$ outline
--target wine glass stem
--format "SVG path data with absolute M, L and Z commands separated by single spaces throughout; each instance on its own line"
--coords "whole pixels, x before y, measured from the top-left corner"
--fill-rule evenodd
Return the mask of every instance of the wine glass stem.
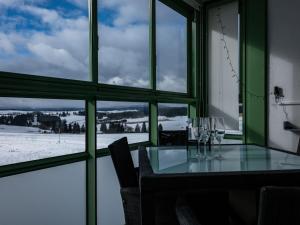
M 218 141 L 218 156 L 221 157 L 221 141 Z
M 200 139 L 198 139 L 197 142 L 197 154 L 200 155 Z

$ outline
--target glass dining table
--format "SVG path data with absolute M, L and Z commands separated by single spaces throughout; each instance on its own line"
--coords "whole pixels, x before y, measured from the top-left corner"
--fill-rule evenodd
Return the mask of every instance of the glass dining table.
M 239 189 L 256 189 L 265 186 L 275 185 L 278 186 L 300 186 L 300 156 L 294 153 L 284 151 L 276 149 L 254 145 L 221 145 L 221 147 L 217 146 L 212 146 L 207 153 L 207 159 L 197 158 L 197 150 L 196 146 L 180 146 L 150 147 L 139 151 L 139 161 L 141 198 L 142 224 L 153 224 L 153 216 L 149 207 L 151 207 L 152 196 L 157 192 L 170 191 L 176 191 L 181 192 L 190 190 L 211 189 L 220 189 L 224 190 Z M 213 157 L 220 153 L 222 157 Z

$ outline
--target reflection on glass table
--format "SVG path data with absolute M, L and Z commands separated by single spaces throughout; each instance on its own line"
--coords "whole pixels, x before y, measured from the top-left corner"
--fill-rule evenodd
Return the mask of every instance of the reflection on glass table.
M 222 172 L 244 172 L 267 171 L 290 170 L 300 170 L 300 156 L 293 154 L 255 145 L 222 145 L 220 150 L 225 159 L 221 160 L 216 159 L 208 160 L 200 160 L 196 157 L 197 151 L 196 146 L 189 146 L 188 148 L 185 146 L 179 147 L 175 146 L 167 147 L 151 147 L 147 148 L 148 156 L 154 173 L 161 174 L 188 173 L 199 173 Z M 211 151 L 207 154 L 214 154 L 215 151 L 218 151 L 219 146 L 212 146 Z

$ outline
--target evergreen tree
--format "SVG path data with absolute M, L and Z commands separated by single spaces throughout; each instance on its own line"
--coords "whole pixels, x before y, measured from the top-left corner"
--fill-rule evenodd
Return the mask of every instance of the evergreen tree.
M 104 133 L 107 133 L 107 128 L 106 123 L 101 123 L 100 130 L 101 131 Z
M 76 122 L 75 122 L 73 130 L 74 130 L 74 133 L 79 134 L 80 132 L 80 125 Z
M 71 133 L 72 133 L 73 129 L 72 128 L 72 124 L 70 123 L 68 127 L 68 132 Z
M 86 129 L 84 124 L 82 124 L 81 128 L 81 132 L 84 133 L 86 132 Z
M 161 131 L 163 130 L 163 127 L 161 123 L 160 123 L 158 127 L 158 130 Z
M 141 131 L 139 124 L 137 122 L 136 128 L 135 126 L 135 131 L 136 133 L 140 133 Z
M 146 127 L 146 123 L 144 122 L 143 122 L 141 131 L 142 133 L 146 133 L 147 131 Z

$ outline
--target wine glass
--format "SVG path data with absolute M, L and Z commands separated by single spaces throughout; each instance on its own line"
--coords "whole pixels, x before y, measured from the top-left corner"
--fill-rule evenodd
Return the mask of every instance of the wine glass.
M 204 117 L 204 119 L 203 117 L 201 121 L 202 129 L 202 140 L 204 144 L 204 157 L 206 157 L 206 143 L 209 141 L 211 132 L 210 123 L 210 118 L 206 117 Z
M 192 131 L 194 136 L 197 141 L 197 151 L 196 156 L 201 156 L 200 151 L 200 144 L 202 137 L 201 126 L 201 122 L 202 118 L 193 118 L 192 121 Z
M 218 117 L 214 118 L 215 120 L 215 136 L 219 146 L 218 150 L 218 154 L 215 157 L 215 158 L 220 160 L 224 158 L 223 157 L 220 152 L 221 147 L 221 143 L 224 137 L 225 133 L 225 127 L 224 118 L 222 117 Z
M 213 144 L 216 137 L 216 121 L 215 117 L 210 117 L 210 139 L 209 141 Z M 210 156 L 206 158 L 209 160 L 213 160 L 214 158 L 214 154 L 213 149 L 212 147 L 210 154 Z

